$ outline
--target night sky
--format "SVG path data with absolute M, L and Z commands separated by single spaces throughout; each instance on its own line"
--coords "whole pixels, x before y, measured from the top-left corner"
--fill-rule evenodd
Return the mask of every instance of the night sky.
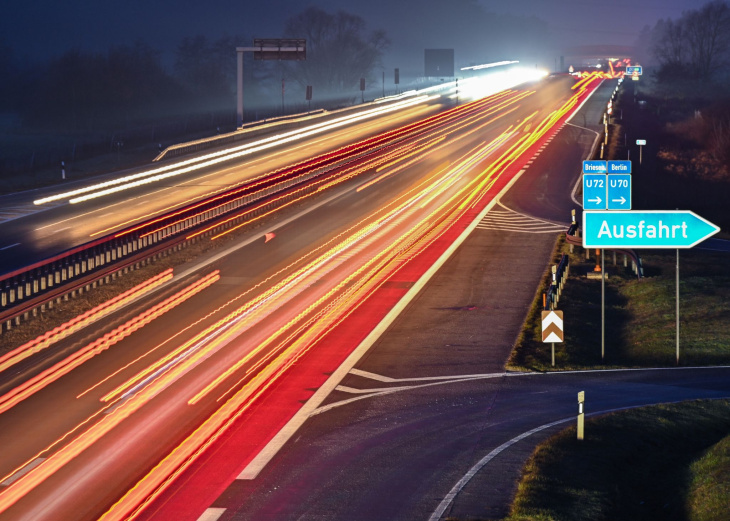
M 0 42 L 11 45 L 17 57 L 38 61 L 47 53 L 58 54 L 70 48 L 85 50 L 102 51 L 115 44 L 128 44 L 140 39 L 162 51 L 164 60 L 170 64 L 176 46 L 183 37 L 203 34 L 213 39 L 227 35 L 244 35 L 248 37 L 279 37 L 286 19 L 312 3 L 331 11 L 341 9 L 364 16 L 371 29 L 384 28 L 392 42 L 385 64 L 414 56 L 415 51 L 428 47 L 456 47 L 458 52 L 466 53 L 470 43 L 459 39 L 459 21 L 445 22 L 442 14 L 430 16 L 424 6 L 431 2 L 411 0 L 324 0 L 308 3 L 295 0 L 207 0 L 125 0 L 67 0 L 63 1 L 35 0 L 6 6 L 0 19 Z M 685 10 L 699 7 L 704 2 L 695 0 L 480 0 L 486 11 L 502 14 L 534 16 L 547 23 L 552 47 L 581 44 L 632 44 L 641 28 L 663 17 L 677 18 Z M 501 49 L 502 58 L 509 59 L 509 49 Z M 436 5 L 451 6 L 451 2 L 440 0 Z

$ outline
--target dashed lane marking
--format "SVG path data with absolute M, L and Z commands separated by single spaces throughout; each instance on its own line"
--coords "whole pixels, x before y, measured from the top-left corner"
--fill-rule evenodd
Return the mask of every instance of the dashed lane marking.
M 216 521 L 225 513 L 226 509 L 224 508 L 218 508 L 210 507 L 199 517 L 197 521 Z

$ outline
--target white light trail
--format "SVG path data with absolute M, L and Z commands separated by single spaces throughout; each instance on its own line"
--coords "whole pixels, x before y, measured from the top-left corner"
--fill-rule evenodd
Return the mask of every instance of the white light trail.
M 513 61 L 503 61 L 471 66 L 461 68 L 462 71 L 467 70 L 478 70 L 500 66 L 517 63 L 520 61 L 515 60 Z
M 34 201 L 34 205 L 40 205 L 50 202 L 68 198 L 72 204 L 99 197 L 193 171 L 217 164 L 221 162 L 240 157 L 264 150 L 359 121 L 430 101 L 439 96 L 432 96 L 420 95 L 420 96 L 383 107 L 379 107 L 352 115 L 346 116 L 266 138 L 250 143 L 161 167 L 105 182 L 39 199 Z

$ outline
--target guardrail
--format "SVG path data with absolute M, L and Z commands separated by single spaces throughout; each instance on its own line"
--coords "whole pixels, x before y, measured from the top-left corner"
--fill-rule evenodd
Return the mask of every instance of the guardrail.
M 314 191 L 324 188 L 315 178 L 370 155 L 388 145 L 396 131 L 391 131 L 374 138 L 340 149 L 338 154 L 325 154 L 282 170 L 259 177 L 245 184 L 199 202 L 190 204 L 160 217 L 100 238 L 31 265 L 0 276 L 0 333 L 41 310 L 46 302 L 52 302 L 73 292 L 84 291 L 87 286 L 115 274 L 121 269 L 128 269 L 128 259 L 140 257 L 133 264 L 149 256 L 184 243 L 191 230 L 205 227 L 204 237 L 212 235 L 215 231 L 237 226 L 242 221 L 262 214 Z M 236 211 L 235 217 L 228 217 Z
M 551 310 L 555 309 L 560 299 L 564 287 L 569 275 L 569 257 L 567 254 L 563 254 L 559 263 L 552 266 L 552 276 L 551 283 L 547 291 L 543 295 L 543 306 L 544 310 Z
M 0 333 L 6 330 L 44 309 L 45 304 L 75 292 L 83 292 L 98 281 L 145 261 L 145 259 L 186 243 L 192 230 L 202 228 L 207 229 L 197 237 L 206 237 L 259 215 L 319 189 L 322 184 L 315 179 L 322 176 L 323 182 L 331 179 L 326 174 L 357 161 L 379 150 L 384 145 L 376 140 L 366 146 L 354 147 L 340 155 L 309 160 L 290 168 L 266 175 L 202 201 L 182 207 L 164 216 L 130 227 L 23 268 L 3 275 L 0 279 Z
M 332 110 L 319 109 L 312 111 L 266 119 L 246 124 L 236 131 L 188 142 L 171 145 L 162 151 L 153 161 L 158 161 L 230 144 L 260 135 L 275 130 L 285 130 L 298 127 L 305 123 L 309 123 L 313 120 L 333 118 L 338 117 L 344 113 L 356 111 L 385 103 L 402 101 L 411 91 L 415 96 L 427 92 L 436 92 L 450 89 L 448 85 L 436 84 L 420 90 L 413 90 L 403 94 L 381 98 L 368 102 Z
M 615 258 L 616 254 L 624 254 L 624 266 L 627 267 L 627 258 L 632 258 L 632 271 L 636 274 L 638 279 L 642 279 L 644 276 L 643 264 L 639 254 L 635 250 L 629 249 L 614 249 L 612 250 L 607 250 L 614 252 L 614 264 L 616 263 Z M 575 219 L 575 209 L 572 212 L 572 223 L 566 234 L 566 242 L 570 245 L 571 249 L 570 251 L 573 252 L 573 247 L 576 246 L 584 247 L 580 235 L 580 228 Z M 586 256 L 588 257 L 590 251 L 586 249 Z
M 216 147 L 228 145 L 275 130 L 283 130 L 294 127 L 300 126 L 302 122 L 309 122 L 313 118 L 325 116 L 334 113 L 319 109 L 310 112 L 266 119 L 247 124 L 232 132 L 191 141 L 172 145 L 163 150 L 153 161 L 158 161 L 168 158 L 176 157 Z

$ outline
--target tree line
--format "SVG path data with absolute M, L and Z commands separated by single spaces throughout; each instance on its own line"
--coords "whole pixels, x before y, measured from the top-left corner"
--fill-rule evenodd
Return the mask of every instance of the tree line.
M 696 9 L 686 11 L 677 19 L 660 19 L 653 28 L 645 27 L 640 35 L 637 48 L 649 48 L 659 67 L 656 75 L 661 79 L 686 78 L 697 78 L 703 80 L 722 78 L 730 73 L 730 7 L 726 0 L 713 0 Z
M 43 63 L 29 66 L 22 63 L 10 45 L 0 42 L 0 112 L 15 114 L 25 126 L 38 129 L 77 132 L 100 131 L 157 120 L 178 114 L 235 109 L 236 69 L 236 46 L 251 46 L 251 39 L 240 36 L 213 39 L 200 35 L 184 38 L 176 48 L 172 67 L 164 66 L 160 52 L 142 41 L 129 45 L 117 45 L 104 52 L 69 50 Z M 283 75 L 301 85 L 313 85 L 318 95 L 335 95 L 356 90 L 361 77 L 370 78 L 389 42 L 382 31 L 369 31 L 361 17 L 341 11 L 333 14 L 315 7 L 311 7 L 288 20 L 284 37 L 307 38 L 307 62 L 254 62 L 250 53 L 244 56 L 244 88 L 247 104 L 272 104 L 279 98 L 278 82 Z

